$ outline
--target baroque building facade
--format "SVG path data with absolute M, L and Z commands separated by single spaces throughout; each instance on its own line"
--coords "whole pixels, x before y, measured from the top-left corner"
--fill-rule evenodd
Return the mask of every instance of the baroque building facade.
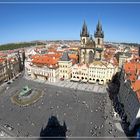
M 138 79 L 134 80 L 136 81 L 131 81 L 128 77 L 126 72 L 122 67 L 120 77 L 120 87 L 118 95 L 119 102 L 122 104 L 123 104 L 124 111 L 127 117 L 127 122 L 129 122 L 130 123 L 129 128 L 130 131 L 132 131 L 138 123 L 139 125 L 140 123 L 140 97 L 139 99 L 140 95 L 140 87 L 139 89 L 140 80 Z M 135 73 L 134 74 L 135 76 Z
M 71 76 L 72 62 L 68 55 L 68 52 L 63 52 L 63 54 L 60 60 L 59 62 L 58 60 L 59 70 L 59 78 L 62 79 L 70 79 Z
M 20 72 L 20 65 L 18 57 L 17 57 L 15 53 L 12 57 L 2 58 L 0 58 L 0 84 L 2 84 L 5 80 L 5 82 L 17 76 Z
M 34 65 L 31 69 L 31 75 L 32 79 L 38 79 L 42 81 L 56 82 L 56 81 L 58 78 L 59 73 L 57 72 L 59 72 L 58 67 L 52 68 L 50 68 L 46 66 L 40 67 L 42 68 L 35 66 Z
M 72 68 L 72 76 L 71 80 L 73 81 L 77 81 L 86 82 L 92 83 L 105 84 L 111 80 L 113 75 L 118 71 L 118 67 L 115 65 L 108 63 L 107 63 L 103 61 L 94 61 L 93 63 L 89 64 L 75 64 Z
M 0 84 L 4 82 L 4 80 L 8 80 L 8 75 L 6 67 L 7 68 L 6 66 L 6 62 L 5 61 L 1 61 L 0 64 Z M 2 60 L 1 58 L 0 60 Z

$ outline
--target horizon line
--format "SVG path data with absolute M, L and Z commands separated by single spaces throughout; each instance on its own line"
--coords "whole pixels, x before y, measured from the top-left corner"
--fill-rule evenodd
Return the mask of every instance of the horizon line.
M 7 42 L 3 43 L 0 43 L 0 47 L 2 45 L 12 44 L 21 43 L 29 43 L 36 42 L 39 41 L 37 42 L 46 41 L 44 42 L 51 41 L 55 41 L 53 42 L 58 41 L 76 41 L 80 42 L 80 40 L 78 39 L 50 39 L 44 40 L 38 39 L 40 40 L 35 39 L 37 40 L 31 40 L 21 41 L 9 42 L 5 43 Z M 124 44 L 122 43 L 132 44 L 136 44 L 140 45 L 140 42 L 135 42 L 121 41 L 113 41 L 109 40 L 111 41 L 107 40 L 109 41 L 103 41 L 106 43 L 117 43 L 122 44 L 120 43 Z

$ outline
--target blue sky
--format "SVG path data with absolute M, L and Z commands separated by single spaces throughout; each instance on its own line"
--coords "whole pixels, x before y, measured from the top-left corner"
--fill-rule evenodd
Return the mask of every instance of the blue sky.
M 27 41 L 36 40 L 48 40 L 67 39 L 71 40 L 72 39 L 80 39 L 80 31 L 82 27 L 84 19 L 86 21 L 87 25 L 91 35 L 93 35 L 99 18 L 102 24 L 105 36 L 105 41 L 128 42 L 133 42 L 140 43 L 140 20 L 139 16 L 140 12 L 140 3 L 136 4 L 136 3 L 129 4 L 131 3 L 106 4 L 102 3 L 102 4 L 93 3 L 79 4 L 81 3 L 73 4 L 75 3 L 69 4 L 50 4 L 44 3 L 46 4 L 25 3 L 23 4 L 17 3 L 10 4 L 12 3 L 0 3 L 0 44 L 8 43 L 13 42 Z

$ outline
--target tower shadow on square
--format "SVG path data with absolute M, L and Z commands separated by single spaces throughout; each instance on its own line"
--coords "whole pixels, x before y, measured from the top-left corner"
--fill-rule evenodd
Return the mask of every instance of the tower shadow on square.
M 56 116 L 51 116 L 48 120 L 48 122 L 45 128 L 41 128 L 40 135 L 40 139 L 38 140 L 66 140 L 66 137 L 67 127 L 64 120 L 63 125 L 60 124 Z

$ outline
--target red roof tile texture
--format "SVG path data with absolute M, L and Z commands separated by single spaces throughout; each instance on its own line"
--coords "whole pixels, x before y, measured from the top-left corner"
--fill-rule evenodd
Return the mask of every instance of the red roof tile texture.
M 126 78 L 130 80 L 131 82 L 131 86 L 134 92 L 136 92 L 136 94 L 138 98 L 139 102 L 140 100 L 140 79 L 137 77 L 140 76 L 140 63 L 135 61 L 136 62 L 128 62 L 124 64 L 124 69 L 127 76 Z

